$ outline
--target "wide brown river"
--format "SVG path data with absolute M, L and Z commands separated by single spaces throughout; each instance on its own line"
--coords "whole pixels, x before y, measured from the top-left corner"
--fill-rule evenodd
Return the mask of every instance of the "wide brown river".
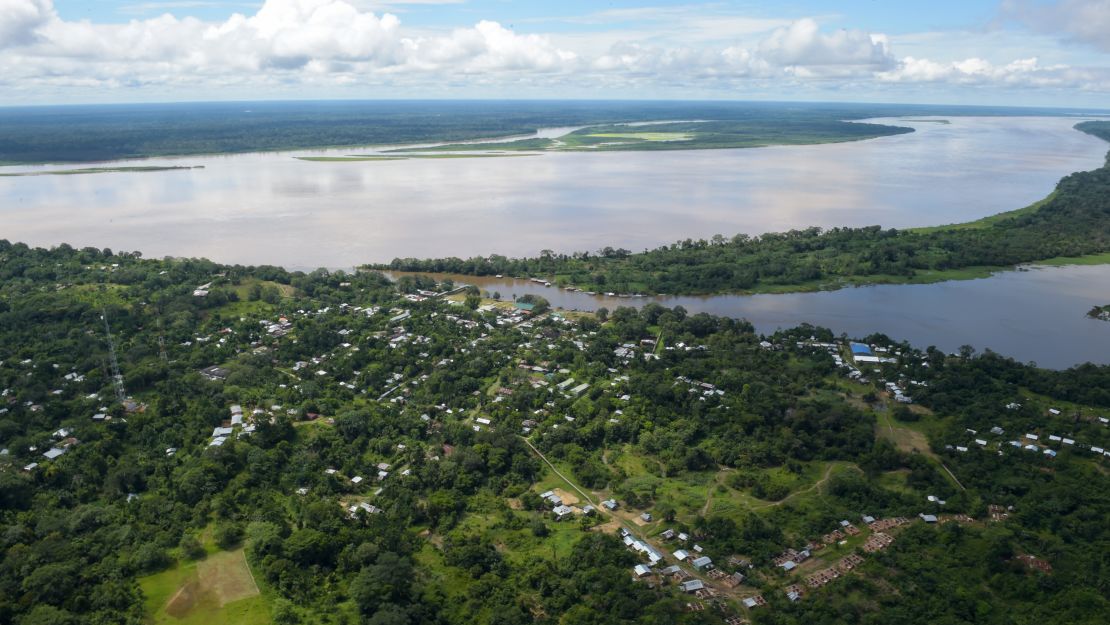
M 364 154 L 374 150 L 311 151 L 158 159 L 106 164 L 110 166 L 186 165 L 204 168 L 162 172 L 0 177 L 0 237 L 46 247 L 60 243 L 141 251 L 147 256 L 201 256 L 228 263 L 275 264 L 291 268 L 347 267 L 399 257 L 466 256 L 488 254 L 533 255 L 544 249 L 569 252 L 612 246 L 638 250 L 683 239 L 821 226 L 920 226 L 964 221 L 1027 205 L 1047 195 L 1061 176 L 1101 165 L 1110 145 L 1071 128 L 1080 119 L 1043 117 L 947 117 L 947 122 L 889 119 L 881 122 L 914 127 L 918 132 L 851 143 L 747 149 L 650 152 L 551 153 L 515 158 L 422 159 L 369 162 L 308 162 L 294 156 Z M 751 318 L 762 330 L 809 321 L 857 336 L 880 330 L 894 337 L 954 349 L 965 342 L 1057 368 L 1087 361 L 1110 363 L 1110 323 L 1087 320 L 1083 315 L 1095 303 L 1110 303 L 1110 267 L 1080 267 L 1005 274 L 984 280 L 939 285 L 854 289 L 829 293 L 717 298 L 681 303 L 689 309 Z M 48 171 L 73 167 L 0 167 L 0 173 Z
M 1110 145 L 1072 129 L 1076 118 L 951 118 L 950 123 L 886 120 L 890 124 L 913 126 L 918 132 L 851 143 L 747 149 L 650 152 L 552 153 L 516 158 L 419 159 L 394 161 L 308 162 L 293 156 L 359 154 L 369 150 L 250 154 L 108 163 L 112 165 L 203 165 L 203 169 L 59 176 L 0 177 L 0 236 L 37 245 L 72 244 L 142 251 L 146 256 L 201 256 L 224 262 L 306 268 L 351 266 L 398 257 L 463 256 L 486 254 L 534 255 L 543 249 L 570 252 L 612 246 L 638 250 L 683 239 L 821 226 L 918 226 L 964 221 L 1024 206 L 1045 196 L 1063 174 L 1099 166 Z M 40 167 L 0 167 L 0 173 L 65 169 L 63 165 Z

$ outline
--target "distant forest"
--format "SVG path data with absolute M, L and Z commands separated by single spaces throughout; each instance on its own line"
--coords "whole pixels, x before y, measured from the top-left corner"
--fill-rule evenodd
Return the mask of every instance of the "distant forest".
M 796 137 L 855 138 L 861 129 L 843 121 L 885 116 L 1059 114 L 1059 110 L 903 105 L 708 102 L 524 101 L 308 101 L 28 107 L 0 108 L 0 165 L 98 161 L 161 156 L 174 156 L 430 142 L 449 142 L 533 133 L 537 128 L 644 121 L 704 119 L 742 123 L 768 142 L 781 142 L 784 127 Z
M 1063 177 L 1050 197 L 1032 206 L 969 223 L 913 230 L 884 229 L 879 226 L 823 230 L 817 227 L 754 237 L 742 234 L 729 238 L 719 235 L 710 240 L 685 240 L 640 253 L 614 248 L 570 254 L 545 253 L 535 258 L 512 259 L 501 256 L 465 259 L 396 259 L 387 267 L 396 270 L 541 277 L 592 291 L 628 293 L 695 294 L 829 288 L 851 283 L 920 281 L 927 277 L 958 277 L 951 272 L 979 267 L 1000 267 L 1055 258 L 1098 254 L 1110 251 L 1110 159 L 1102 168 Z M 1110 142 L 1110 121 L 1079 123 L 1076 128 Z

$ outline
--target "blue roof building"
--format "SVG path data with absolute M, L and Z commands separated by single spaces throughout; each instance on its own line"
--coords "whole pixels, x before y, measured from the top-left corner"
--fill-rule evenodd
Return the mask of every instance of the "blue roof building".
M 873 355 L 870 346 L 861 343 L 854 342 L 850 343 L 850 348 L 853 355 L 862 355 L 866 356 Z

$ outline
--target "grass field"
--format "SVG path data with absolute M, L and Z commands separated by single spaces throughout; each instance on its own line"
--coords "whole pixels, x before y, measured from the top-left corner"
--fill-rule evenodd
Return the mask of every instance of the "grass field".
M 299 156 L 294 158 L 298 160 L 312 162 L 352 162 L 375 161 L 386 161 L 405 160 L 404 157 L 380 156 Z
M 1110 264 L 1110 253 L 1105 253 L 1101 254 L 1096 254 L 1078 257 L 1060 257 L 1039 261 L 1032 263 L 1036 265 L 1053 266 L 1080 265 L 1089 265 Z
M 694 135 L 690 133 L 672 132 L 631 132 L 627 133 L 598 133 L 587 135 L 590 137 L 624 139 L 630 139 L 644 141 L 688 141 L 693 139 Z
M 442 154 L 407 154 L 403 156 L 373 155 L 329 156 L 304 156 L 294 157 L 294 159 L 311 162 L 358 162 L 391 161 L 415 159 L 463 159 L 486 158 L 498 158 L 530 156 L 530 154 L 513 154 L 491 153 L 461 154 L 446 153 Z
M 166 623 L 185 625 L 260 625 L 270 623 L 270 610 L 255 581 L 247 563 L 243 549 L 233 551 L 212 553 L 203 560 L 181 564 L 174 568 L 139 580 L 140 586 L 146 598 L 145 606 L 150 622 L 156 625 Z

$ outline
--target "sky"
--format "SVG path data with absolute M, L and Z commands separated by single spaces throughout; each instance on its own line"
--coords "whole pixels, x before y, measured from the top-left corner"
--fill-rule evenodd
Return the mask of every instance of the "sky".
M 779 2 L 619 0 L 605 1 L 411 0 L 0 0 L 0 105 L 276 99 L 477 98 L 684 99 L 852 101 L 1110 108 L 1110 0 L 845 0 L 783 0 Z

